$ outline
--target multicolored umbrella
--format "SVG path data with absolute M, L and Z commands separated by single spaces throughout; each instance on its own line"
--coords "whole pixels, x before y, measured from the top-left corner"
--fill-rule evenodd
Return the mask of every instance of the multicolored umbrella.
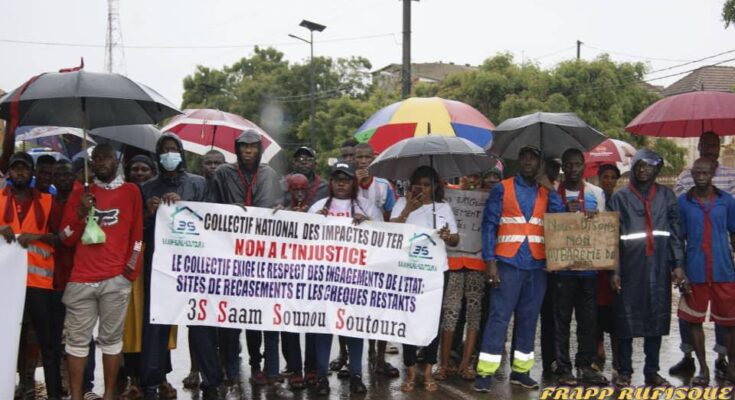
M 651 105 L 634 118 L 626 127 L 626 131 L 639 135 L 665 137 L 699 137 L 703 132 L 712 131 L 721 136 L 730 135 L 735 135 L 735 93 L 708 91 L 695 91 L 664 98 Z
M 474 108 L 462 102 L 435 97 L 427 98 L 414 97 L 387 106 L 373 114 L 357 131 L 354 136 L 360 142 L 367 142 L 371 144 L 375 152 L 379 153 L 394 144 L 404 139 L 429 135 L 456 136 L 469 140 L 482 148 L 486 148 L 491 144 L 493 136 L 492 132 L 495 128 L 492 122 Z
M 178 135 L 184 144 L 185 150 L 202 155 L 208 151 L 214 149 L 222 151 L 227 162 L 236 162 L 235 147 L 235 139 L 246 129 L 251 128 L 256 130 L 262 135 L 264 150 L 260 161 L 267 162 L 282 149 L 264 130 L 254 123 L 238 115 L 214 109 L 184 109 L 182 115 L 176 116 L 165 126 L 160 130 L 173 132 Z

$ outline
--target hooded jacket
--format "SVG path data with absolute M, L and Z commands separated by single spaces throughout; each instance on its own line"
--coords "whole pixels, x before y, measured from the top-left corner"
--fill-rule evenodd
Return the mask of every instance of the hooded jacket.
M 157 140 L 155 158 L 159 171 L 159 175 L 141 185 L 144 209 L 151 197 L 161 197 L 167 193 L 177 193 L 185 201 L 197 201 L 201 202 L 207 200 L 207 187 L 205 179 L 198 175 L 186 173 L 186 162 L 183 156 L 183 146 L 178 136 L 172 133 L 166 132 Z M 177 168 L 176 173 L 169 176 L 167 171 L 160 165 L 160 158 L 163 141 L 169 138 L 175 139 L 179 151 L 182 155 L 182 160 Z M 144 270 L 146 282 L 149 282 L 155 238 L 155 215 L 144 218 L 144 241 L 146 245 L 144 256 Z
M 142 191 L 145 202 L 153 196 L 160 197 L 166 193 L 175 192 L 185 201 L 205 201 L 207 197 L 206 193 L 207 189 L 206 180 L 201 176 L 186 172 L 186 161 L 184 157 L 184 150 L 182 142 L 177 135 L 166 131 L 158 140 L 156 144 L 156 148 L 155 161 L 158 167 L 159 174 L 154 178 L 142 185 Z M 169 172 L 164 169 L 161 164 L 160 157 L 162 153 L 162 144 L 167 139 L 171 139 L 175 140 L 178 149 L 182 156 L 182 160 L 179 164 L 174 174 L 169 175 Z
M 631 183 L 614 194 L 607 205 L 608 210 L 620 213 L 619 271 L 622 289 L 620 294 L 614 296 L 616 333 L 622 338 L 668 335 L 671 319 L 671 272 L 673 268 L 683 265 L 684 255 L 677 200 L 673 191 L 666 187 L 653 182 L 647 191 L 643 192 L 632 176 Z M 653 179 L 661 170 L 663 163 L 662 158 L 650 149 L 640 149 L 632 159 L 632 171 L 635 171 L 637 164 L 645 159 L 655 159 L 660 160 Z M 651 195 L 650 201 L 651 227 L 646 226 L 646 203 L 640 199 L 636 192 L 646 199 Z M 648 252 L 649 237 L 652 238 L 652 252 Z
M 284 191 L 280 184 L 281 178 L 279 174 L 267 164 L 260 164 L 263 151 L 262 140 L 257 131 L 249 129 L 244 131 L 235 141 L 235 149 L 238 160 L 234 163 L 221 165 L 215 172 L 212 192 L 210 194 L 212 202 L 224 204 L 242 204 L 265 208 L 273 208 L 284 199 Z M 257 143 L 259 149 L 258 156 L 253 164 L 257 167 L 249 171 L 240 161 L 239 146 L 248 143 Z M 247 190 L 246 185 L 250 185 L 252 204 L 247 204 Z

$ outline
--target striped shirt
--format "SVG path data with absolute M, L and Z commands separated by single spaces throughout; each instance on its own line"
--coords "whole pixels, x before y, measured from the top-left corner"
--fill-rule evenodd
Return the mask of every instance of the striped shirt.
M 724 166 L 718 166 L 712 181 L 713 185 L 722 190 L 729 193 L 735 197 L 735 168 Z M 691 169 L 686 169 L 680 174 L 674 187 L 674 191 L 677 196 L 687 192 L 695 185 L 691 173 Z

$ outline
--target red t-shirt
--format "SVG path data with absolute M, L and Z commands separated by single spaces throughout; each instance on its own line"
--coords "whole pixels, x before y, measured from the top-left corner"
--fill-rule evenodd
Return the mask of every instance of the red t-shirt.
M 138 186 L 131 183 L 124 183 L 116 189 L 105 189 L 95 185 L 90 185 L 90 190 L 95 197 L 97 222 L 106 235 L 106 242 L 101 244 L 83 245 L 80 240 L 85 228 L 85 218 L 78 218 L 77 211 L 83 191 L 73 192 L 66 205 L 59 234 L 65 246 L 76 246 L 73 265 L 69 282 L 78 282 L 89 283 L 102 281 L 122 274 L 131 281 L 135 280 L 139 272 L 142 259 L 143 216 L 142 199 Z

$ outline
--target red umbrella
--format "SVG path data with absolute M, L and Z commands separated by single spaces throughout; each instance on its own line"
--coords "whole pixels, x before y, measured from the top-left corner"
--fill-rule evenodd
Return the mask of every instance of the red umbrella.
M 735 94 L 726 92 L 698 91 L 673 96 L 662 99 L 647 108 L 642 112 L 626 127 L 627 131 L 635 134 L 647 136 L 676 137 L 699 137 L 703 132 L 712 131 L 721 136 L 728 135 L 735 135 Z
M 221 150 L 224 154 L 227 162 L 235 162 L 236 158 L 234 144 L 236 138 L 246 129 L 251 128 L 257 130 L 263 137 L 264 152 L 261 161 L 266 163 L 282 148 L 265 131 L 254 123 L 238 115 L 214 109 L 185 109 L 183 114 L 175 117 L 161 130 L 174 132 L 181 138 L 187 151 L 202 155 L 212 149 Z
M 594 148 L 590 151 L 585 153 L 585 168 L 584 177 L 596 176 L 599 166 L 606 164 L 612 164 L 617 165 L 619 169 L 623 169 L 623 167 L 629 165 L 631 159 L 637 150 L 629 143 L 616 139 L 607 139 Z

